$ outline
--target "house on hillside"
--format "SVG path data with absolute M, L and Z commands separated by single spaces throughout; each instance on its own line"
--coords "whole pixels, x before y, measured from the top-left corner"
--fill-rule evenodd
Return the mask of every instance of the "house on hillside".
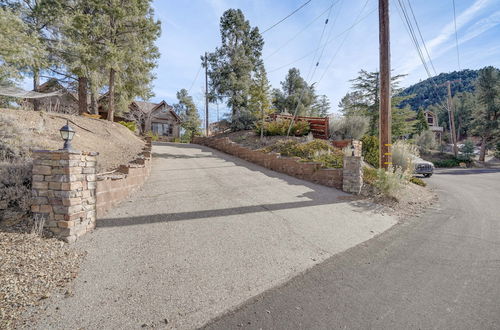
M 437 116 L 434 112 L 427 110 L 425 112 L 424 110 L 424 115 L 428 124 L 429 128 L 430 131 L 434 133 L 436 140 L 440 143 L 442 142 L 442 138 L 443 132 L 444 131 L 443 127 L 440 127 L 438 123 L 438 118 Z
M 57 79 L 52 78 L 47 81 L 39 86 L 37 92 L 42 93 L 49 93 L 59 91 L 61 92 L 61 95 L 53 96 L 44 98 L 32 99 L 26 99 L 26 102 L 33 105 L 36 101 L 39 105 L 40 109 L 49 112 L 58 112 L 72 114 L 78 114 L 78 94 L 69 90 L 60 84 Z
M 155 103 L 139 101 L 133 101 L 129 107 L 129 116 L 133 118 L 139 124 L 141 132 L 145 133 L 149 131 L 157 135 L 162 139 L 167 140 L 172 140 L 180 137 L 181 123 L 181 119 L 175 112 L 172 106 L 168 105 L 165 101 L 159 103 Z

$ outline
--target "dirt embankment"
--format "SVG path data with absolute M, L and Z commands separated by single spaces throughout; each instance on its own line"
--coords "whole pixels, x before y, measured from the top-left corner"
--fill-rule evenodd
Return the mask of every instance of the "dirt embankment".
M 76 132 L 72 144 L 75 150 L 99 152 L 98 161 L 98 171 L 103 172 L 116 169 L 119 165 L 127 163 L 135 158 L 138 153 L 140 153 L 144 145 L 144 141 L 137 137 L 128 129 L 120 124 L 102 120 L 56 113 L 37 112 L 20 110 L 0 109 L 0 121 L 4 116 L 13 118 L 17 124 L 25 129 L 23 133 L 29 138 L 24 140 L 29 144 L 30 149 L 56 150 L 62 148 L 63 142 L 60 136 L 59 129 L 69 120 L 71 125 Z

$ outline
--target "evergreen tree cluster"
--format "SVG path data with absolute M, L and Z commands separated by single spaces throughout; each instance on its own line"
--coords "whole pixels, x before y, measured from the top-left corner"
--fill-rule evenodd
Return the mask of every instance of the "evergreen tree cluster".
M 0 0 L 0 83 L 7 84 L 12 83 L 24 76 L 32 76 L 34 90 L 38 89 L 41 77 L 55 77 L 71 88 L 78 89 L 80 114 L 88 111 L 87 94 L 91 95 L 91 112 L 97 113 L 96 99 L 98 94 L 107 92 L 108 120 L 113 120 L 115 110 L 125 110 L 128 104 L 137 97 L 147 99 L 152 96 L 153 71 L 160 53 L 154 43 L 160 34 L 160 22 L 154 19 L 154 14 L 150 0 Z

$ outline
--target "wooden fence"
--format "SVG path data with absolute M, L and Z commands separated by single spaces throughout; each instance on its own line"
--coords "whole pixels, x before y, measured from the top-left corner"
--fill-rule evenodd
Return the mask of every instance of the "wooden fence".
M 294 121 L 306 121 L 309 123 L 311 131 L 314 137 L 314 138 L 327 140 L 329 137 L 329 117 L 311 117 L 297 116 Z M 274 120 L 279 118 L 292 120 L 293 116 L 289 115 L 273 114 L 269 116 Z

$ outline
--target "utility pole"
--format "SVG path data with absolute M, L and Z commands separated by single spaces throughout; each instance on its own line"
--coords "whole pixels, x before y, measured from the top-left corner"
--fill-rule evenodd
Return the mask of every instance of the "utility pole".
M 209 105 L 208 96 L 208 67 L 207 58 L 207 54 L 205 51 L 205 58 L 204 56 L 205 66 L 205 124 L 206 136 L 210 135 L 209 134 L 209 118 L 208 103 Z
M 391 93 L 390 58 L 390 43 L 389 20 L 389 0 L 379 0 L 379 45 L 380 75 L 380 92 L 379 115 L 379 141 L 380 145 L 379 152 L 379 162 L 380 168 L 388 169 L 389 166 L 392 165 L 392 150 L 391 127 Z
M 457 137 L 455 129 L 453 104 L 451 92 L 451 83 L 452 82 L 448 81 L 446 82 L 448 94 L 448 110 L 450 126 L 450 132 L 452 140 L 453 146 L 453 152 L 455 157 L 458 157 Z

